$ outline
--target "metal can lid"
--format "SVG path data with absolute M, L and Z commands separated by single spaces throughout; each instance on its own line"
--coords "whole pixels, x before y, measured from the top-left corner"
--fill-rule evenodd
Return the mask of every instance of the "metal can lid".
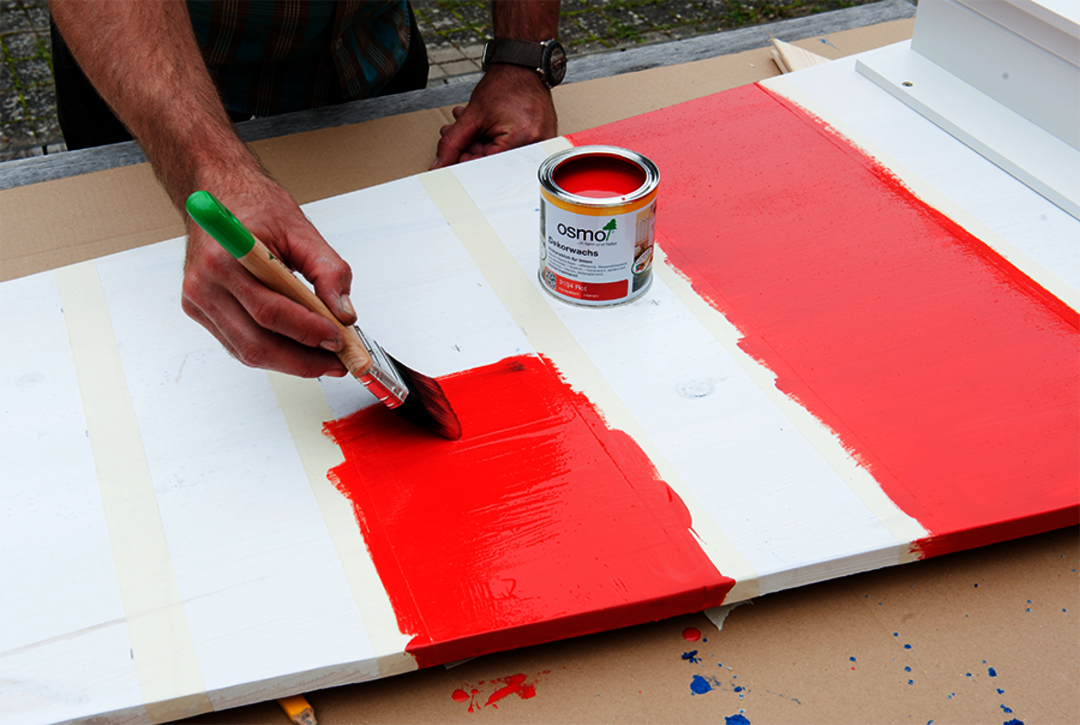
M 587 207 L 605 207 L 615 204 L 624 204 L 646 197 L 658 188 L 659 172 L 655 164 L 642 154 L 628 149 L 612 146 L 594 145 L 573 148 L 551 155 L 541 165 L 538 174 L 542 188 L 557 198 Z

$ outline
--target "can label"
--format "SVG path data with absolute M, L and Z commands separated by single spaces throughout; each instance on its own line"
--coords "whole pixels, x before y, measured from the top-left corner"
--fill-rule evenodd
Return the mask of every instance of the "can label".
M 641 210 L 607 216 L 583 215 L 551 205 L 542 206 L 540 253 L 542 282 L 559 296 L 587 302 L 612 302 L 625 300 L 647 287 L 651 280 L 655 209 L 654 199 Z
M 571 149 L 550 157 L 540 166 L 541 206 L 539 279 L 544 288 L 559 299 L 580 305 L 605 306 L 627 302 L 643 294 L 651 283 L 656 200 L 659 174 L 652 162 L 636 152 L 610 146 L 593 146 Z

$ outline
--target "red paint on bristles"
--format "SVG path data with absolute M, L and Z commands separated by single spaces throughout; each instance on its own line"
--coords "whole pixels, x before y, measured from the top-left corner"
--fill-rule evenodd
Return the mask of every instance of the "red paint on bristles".
M 437 381 L 408 367 L 391 357 L 392 362 L 405 382 L 409 392 L 402 404 L 392 409 L 410 423 L 429 429 L 450 440 L 459 440 L 462 434 L 460 423 L 444 392 Z

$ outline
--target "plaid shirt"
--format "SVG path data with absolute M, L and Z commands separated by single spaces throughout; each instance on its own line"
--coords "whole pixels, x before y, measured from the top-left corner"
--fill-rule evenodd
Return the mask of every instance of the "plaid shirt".
M 409 18 L 405 0 L 382 2 L 359 0 L 251 0 L 187 0 L 195 35 L 210 73 L 223 96 L 227 110 L 237 113 L 266 116 L 374 96 L 395 75 L 406 57 L 409 43 Z

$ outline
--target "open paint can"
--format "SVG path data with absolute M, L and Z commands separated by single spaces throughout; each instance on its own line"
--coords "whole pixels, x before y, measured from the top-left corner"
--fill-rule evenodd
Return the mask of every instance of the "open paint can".
M 555 297 L 570 303 L 589 306 L 611 306 L 631 301 L 645 292 L 651 284 L 656 202 L 660 174 L 654 163 L 640 153 L 614 146 L 583 146 L 554 154 L 542 163 L 538 171 L 541 194 L 540 253 L 539 278 L 542 286 Z

